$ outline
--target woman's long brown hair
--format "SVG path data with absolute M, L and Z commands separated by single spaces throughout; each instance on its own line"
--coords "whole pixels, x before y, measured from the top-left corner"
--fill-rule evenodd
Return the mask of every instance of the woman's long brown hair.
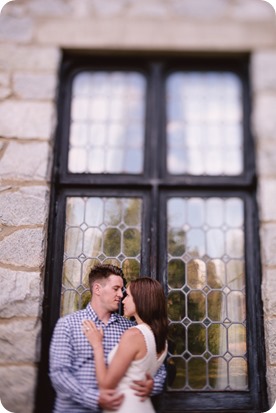
M 156 351 L 159 353 L 164 350 L 168 332 L 167 304 L 162 285 L 156 280 L 149 277 L 140 277 L 130 283 L 130 291 L 135 304 L 137 313 L 144 322 L 150 326 L 154 335 L 156 343 Z

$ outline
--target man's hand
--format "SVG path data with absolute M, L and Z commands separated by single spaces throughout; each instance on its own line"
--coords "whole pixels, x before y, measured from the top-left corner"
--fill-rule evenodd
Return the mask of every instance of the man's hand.
M 134 390 L 135 390 L 135 395 L 136 395 L 141 398 L 141 401 L 143 401 L 148 397 L 149 397 L 152 391 L 154 382 L 153 383 L 153 379 L 149 373 L 146 374 L 146 379 L 142 381 L 143 380 L 137 381 L 133 381 L 134 384 L 130 387 Z
M 99 406 L 103 409 L 114 411 L 118 410 L 123 400 L 124 396 L 123 394 L 118 394 L 113 388 L 112 390 L 106 389 L 102 389 L 100 390 L 99 399 Z

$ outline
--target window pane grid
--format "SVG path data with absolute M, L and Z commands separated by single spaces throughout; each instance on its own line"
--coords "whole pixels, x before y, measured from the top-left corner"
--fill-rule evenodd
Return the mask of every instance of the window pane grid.
M 242 86 L 239 77 L 229 72 L 175 72 L 167 77 L 166 90 L 167 114 L 167 168 L 169 173 L 173 175 L 185 174 L 196 175 L 208 175 L 212 176 L 223 175 L 235 176 L 243 173 L 243 135 Z
M 88 275 L 91 267 L 100 263 L 110 263 L 122 267 L 127 281 L 137 277 L 140 271 L 141 227 L 142 200 L 138 198 L 87 197 L 68 197 L 66 204 L 66 220 L 62 282 L 61 314 L 64 315 L 82 308 L 90 301 L 90 294 L 88 286 Z
M 244 247 L 244 212 L 243 201 L 238 198 L 190 198 L 176 197 L 169 199 L 167 206 L 168 222 L 168 311 L 170 324 L 169 331 L 168 389 L 172 391 L 185 390 L 202 390 L 206 391 L 223 390 L 248 390 L 246 344 L 245 278 Z
M 146 82 L 144 76 L 137 72 L 82 72 L 75 77 L 73 84 L 73 91 L 71 111 L 71 121 L 69 143 L 68 170 L 73 173 L 108 173 L 117 174 L 121 173 L 138 174 L 143 173 L 143 164 L 144 158 L 143 154 L 145 126 L 145 108 Z

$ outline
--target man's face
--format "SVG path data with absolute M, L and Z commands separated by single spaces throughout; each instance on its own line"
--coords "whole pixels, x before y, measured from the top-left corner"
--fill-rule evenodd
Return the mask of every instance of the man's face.
M 112 312 L 118 310 L 120 302 L 123 296 L 122 290 L 123 286 L 123 281 L 121 277 L 116 275 L 110 275 L 104 282 L 100 284 L 101 299 L 101 303 L 104 308 L 108 311 Z

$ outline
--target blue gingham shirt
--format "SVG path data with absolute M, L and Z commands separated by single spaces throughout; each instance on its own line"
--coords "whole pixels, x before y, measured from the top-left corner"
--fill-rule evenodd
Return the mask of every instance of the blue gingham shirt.
M 87 308 L 61 318 L 57 322 L 52 339 L 50 349 L 50 377 L 56 394 L 54 413 L 95 413 L 101 411 L 98 404 L 99 393 L 95 369 L 93 351 L 86 337 L 82 331 L 82 321 L 86 319 L 92 319 L 98 328 L 102 327 L 104 334 L 103 341 L 105 360 L 112 349 L 118 342 L 121 336 L 133 323 L 120 315 L 113 313 L 106 325 L 100 320 L 89 303 Z M 163 389 L 166 373 L 164 364 L 157 373 L 154 379 L 154 384 L 153 395 L 160 393 Z

